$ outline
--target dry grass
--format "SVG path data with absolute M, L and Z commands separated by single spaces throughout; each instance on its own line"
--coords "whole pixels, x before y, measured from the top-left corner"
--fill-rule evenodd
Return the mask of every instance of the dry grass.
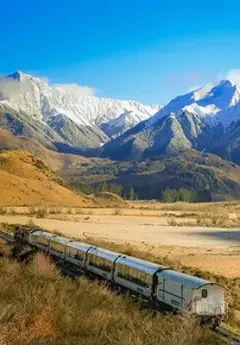
M 28 205 L 57 205 L 62 206 L 66 205 L 77 206 L 89 206 L 94 205 L 92 201 L 81 193 L 76 194 L 71 190 L 69 189 L 64 181 L 49 169 L 38 158 L 27 152 L 19 150 L 17 151 L 0 151 L 0 187 L 1 193 L 0 206 L 15 205 L 15 206 Z
M 170 214 L 172 215 L 166 215 L 167 219 L 168 225 L 173 226 L 182 226 L 213 227 L 220 228 L 218 227 L 231 228 L 240 227 L 240 216 L 231 217 L 227 210 L 223 209 L 223 210 L 216 209 L 216 211 L 210 211 L 190 213 L 185 213 L 178 215 Z
M 63 219 L 63 215 L 69 215 L 73 216 L 82 215 L 115 215 L 141 217 L 158 217 L 161 225 L 180 226 L 187 226 L 220 227 L 231 228 L 240 227 L 240 208 L 238 208 L 238 203 L 232 203 L 226 204 L 222 203 L 196 204 L 179 203 L 173 204 L 166 204 L 165 206 L 168 210 L 158 209 L 153 207 L 163 207 L 165 205 L 161 203 L 155 203 L 158 205 L 150 208 L 143 208 L 139 207 L 131 208 L 125 208 L 120 205 L 112 205 L 112 207 L 96 207 L 92 208 L 84 207 L 6 207 L 0 207 L 0 215 L 29 215 L 33 217 L 40 218 Z M 177 208 L 174 210 L 169 210 L 171 208 Z
M 117 208 L 113 211 L 113 215 L 122 215 L 122 210 L 118 208 Z
M 31 264 L 24 265 L 5 259 L 0 259 L 0 276 L 5 278 L 0 280 L 0 345 L 76 345 L 80 344 L 89 345 L 173 345 L 201 345 L 222 344 L 207 331 L 201 329 L 194 319 L 188 317 L 159 315 L 155 317 L 149 313 L 139 311 L 139 307 L 131 302 L 128 297 L 115 295 L 104 286 L 83 278 L 74 281 L 61 277 L 50 261 L 41 254 L 36 256 Z

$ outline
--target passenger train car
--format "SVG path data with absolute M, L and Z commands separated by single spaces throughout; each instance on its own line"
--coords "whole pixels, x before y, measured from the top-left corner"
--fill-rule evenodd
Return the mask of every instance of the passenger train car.
M 46 232 L 23 227 L 17 227 L 14 236 L 18 241 L 21 241 L 41 250 L 50 255 L 66 263 L 73 265 L 79 269 L 101 277 L 120 287 L 124 288 L 139 294 L 153 303 L 156 308 L 165 308 L 189 313 L 201 317 L 202 320 L 212 320 L 215 322 L 223 318 L 227 312 L 227 305 L 224 298 L 224 288 L 222 285 L 185 274 L 177 272 L 170 268 L 143 260 L 113 252 L 84 243 L 79 242 L 63 237 Z

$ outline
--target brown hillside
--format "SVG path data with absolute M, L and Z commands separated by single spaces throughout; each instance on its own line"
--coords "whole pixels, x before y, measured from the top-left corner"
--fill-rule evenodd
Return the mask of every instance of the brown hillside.
M 38 141 L 24 137 L 20 136 L 18 137 L 14 136 L 11 132 L 4 130 L 0 128 L 0 149 L 11 149 L 15 150 L 19 149 L 29 152 L 43 160 L 45 165 L 49 168 L 54 171 L 59 171 L 64 170 L 71 171 L 71 169 L 76 169 L 79 167 L 91 165 L 96 163 L 103 164 L 108 161 L 107 159 L 89 158 L 84 157 L 80 155 L 76 155 L 63 153 L 59 153 L 48 149 L 41 145 Z
M 17 151 L 0 151 L 0 205 L 39 205 L 74 206 L 91 206 L 91 201 L 84 196 L 76 194 L 64 186 L 64 182 L 45 166 L 43 162 L 36 157 L 29 153 L 24 151 L 19 150 Z

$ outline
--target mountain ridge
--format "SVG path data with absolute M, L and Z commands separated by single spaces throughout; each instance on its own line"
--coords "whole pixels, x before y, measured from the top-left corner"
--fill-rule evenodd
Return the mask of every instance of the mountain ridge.
M 113 159 L 122 160 L 140 160 L 152 156 L 160 154 L 166 154 L 192 148 L 200 151 L 207 151 L 218 154 L 224 158 L 229 159 L 233 159 L 234 162 L 239 163 L 237 155 L 240 149 L 239 136 L 237 129 L 234 135 L 230 133 L 234 128 L 233 124 L 240 120 L 240 86 L 228 80 L 224 80 L 217 83 L 208 84 L 203 87 L 191 92 L 173 99 L 169 103 L 153 116 L 137 125 L 113 140 L 105 144 L 102 151 L 101 156 Z M 235 153 L 225 152 L 223 142 L 227 140 L 226 134 L 228 138 L 227 142 L 230 152 L 232 147 Z M 116 156 L 119 151 L 119 157 Z M 218 143 L 217 148 L 215 143 Z
M 128 127 L 134 125 L 139 122 L 146 119 L 155 113 L 161 108 L 157 105 L 144 105 L 135 101 L 123 101 L 115 99 L 105 98 L 101 98 L 94 96 L 81 96 L 77 97 L 71 93 L 58 86 L 50 86 L 47 81 L 41 79 L 24 73 L 18 70 L 17 72 L 10 74 L 7 79 L 18 81 L 22 86 L 18 99 L 13 99 L 12 102 L 13 106 L 18 110 L 22 110 L 34 114 L 37 118 L 46 122 L 51 117 L 59 115 L 65 115 L 77 125 L 97 127 L 110 120 L 116 119 L 125 114 L 131 113 L 132 117 Z
M 16 135 L 22 135 L 36 139 L 43 145 L 52 150 L 89 156 L 99 156 L 117 160 L 139 160 L 159 154 L 168 154 L 192 148 L 200 151 L 206 151 L 218 154 L 222 157 L 239 163 L 238 157 L 240 148 L 239 137 L 239 132 L 235 125 L 240 119 L 240 86 L 230 80 L 224 80 L 206 85 L 200 88 L 175 98 L 164 107 L 143 105 L 134 101 L 121 101 L 88 96 L 77 97 L 67 91 L 56 86 L 50 86 L 46 80 L 19 72 L 16 72 L 6 77 L 5 86 L 0 98 L 0 126 Z

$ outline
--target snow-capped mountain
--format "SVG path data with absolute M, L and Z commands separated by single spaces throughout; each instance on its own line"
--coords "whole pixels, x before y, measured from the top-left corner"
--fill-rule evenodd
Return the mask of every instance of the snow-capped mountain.
M 145 120 L 156 113 L 161 108 L 156 105 L 143 105 L 134 101 L 124 101 L 94 97 L 93 96 L 77 97 L 73 94 L 59 87 L 53 87 L 49 85 L 47 81 L 21 72 L 16 72 L 8 76 L 8 78 L 17 81 L 21 84 L 21 91 L 17 98 L 13 96 L 8 98 L 16 110 L 32 114 L 37 118 L 49 124 L 60 115 L 65 116 L 79 126 L 84 126 L 104 128 L 104 124 L 107 123 L 108 133 L 115 137 L 124 131 L 134 126 L 141 121 Z M 112 121 L 113 128 L 109 130 L 109 121 Z
M 124 101 L 87 96 L 78 97 L 62 88 L 49 85 L 47 81 L 21 72 L 16 72 L 0 81 L 0 127 L 11 131 L 16 135 L 23 135 L 36 139 L 47 147 L 64 152 L 70 152 L 86 154 L 96 154 L 101 150 L 102 156 L 117 159 L 141 159 L 148 156 L 171 153 L 192 148 L 201 151 L 215 152 L 220 155 L 238 162 L 237 156 L 240 151 L 239 125 L 240 117 L 240 85 L 228 80 L 212 83 L 184 95 L 178 96 L 163 107 L 155 105 L 144 105 L 134 101 Z M 224 142 L 226 147 L 222 148 Z
M 228 148 L 234 147 L 235 152 L 239 152 L 240 146 L 240 139 L 237 135 L 237 130 L 232 133 L 234 126 L 240 119 L 240 86 L 229 80 L 225 80 L 215 83 L 209 84 L 185 95 L 180 96 L 174 99 L 153 116 L 145 121 L 137 125 L 114 140 L 105 144 L 102 156 L 117 159 L 119 153 L 121 159 L 141 159 L 145 156 L 163 154 L 184 150 L 191 148 L 201 151 L 206 150 L 220 154 L 223 152 L 222 156 L 226 158 L 225 150 L 221 149 L 221 143 L 226 142 L 226 137 L 228 140 Z M 236 154 L 232 155 L 228 151 L 228 157 L 236 157 Z M 231 137 L 234 141 L 234 145 L 231 144 Z M 234 159 L 237 163 L 239 160 Z
M 172 112 L 179 116 L 181 115 L 182 111 L 186 111 L 199 117 L 206 123 L 214 126 L 219 123 L 222 123 L 225 128 L 229 126 L 233 121 L 237 121 L 240 117 L 240 86 L 230 80 L 224 80 L 222 81 L 208 84 L 200 88 L 185 95 L 179 96 L 171 101 L 150 119 L 146 123 L 146 127 L 151 126 L 161 118 Z

